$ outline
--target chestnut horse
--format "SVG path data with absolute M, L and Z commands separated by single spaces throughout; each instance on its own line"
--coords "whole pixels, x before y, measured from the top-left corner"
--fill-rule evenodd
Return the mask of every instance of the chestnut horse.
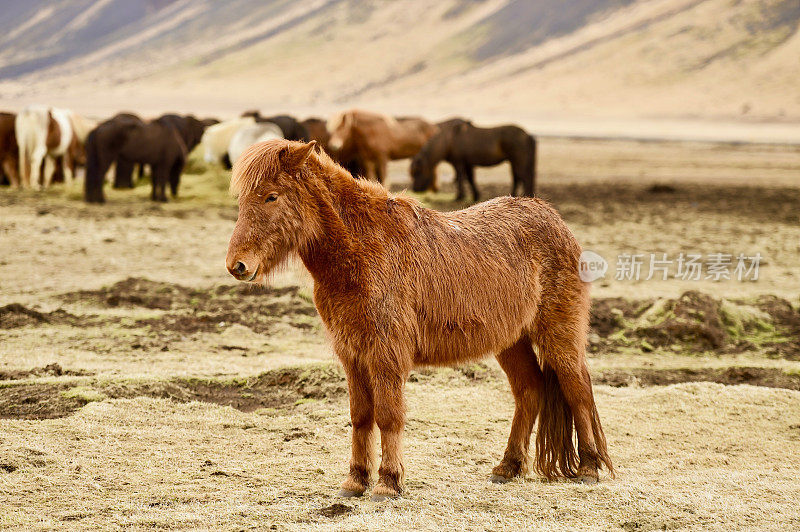
M 360 167 L 364 169 L 365 177 L 384 183 L 386 178 L 388 161 L 413 157 L 437 130 L 436 126 L 416 117 L 406 117 L 398 119 L 382 114 L 359 110 L 350 110 L 334 117 L 328 123 L 330 133 L 329 148 L 335 158 L 341 161 L 355 159 Z
M 476 127 L 469 121 L 457 118 L 436 124 L 439 130 L 419 151 L 413 159 L 410 169 L 413 190 L 419 192 L 426 190 L 436 179 L 435 167 L 441 161 L 447 161 L 454 167 L 456 174 L 456 199 L 461 200 L 464 196 L 464 181 L 468 182 L 472 190 L 474 200 L 478 201 L 479 195 L 474 178 L 474 166 L 494 166 L 506 161 L 510 163 L 513 177 L 511 195 L 516 195 L 519 187 L 527 197 L 535 194 L 536 166 L 536 139 L 521 128 L 514 125 L 506 125 L 489 128 Z
M 531 431 L 538 416 L 535 469 L 549 479 L 561 476 L 588 482 L 597 482 L 599 466 L 612 470 L 585 360 L 590 300 L 587 286 L 579 277 L 580 246 L 555 210 L 540 199 L 501 197 L 457 212 L 443 213 L 424 208 L 410 198 L 389 195 L 382 185 L 355 179 L 310 143 L 274 140 L 252 145 L 234 165 L 230 190 L 238 194 L 239 214 L 227 251 L 226 266 L 235 279 L 265 283 L 270 273 L 290 255 L 298 255 L 314 279 L 314 302 L 347 375 L 353 432 L 351 469 L 340 494 L 360 497 L 368 487 L 375 457 L 373 424 L 380 430 L 382 455 L 373 499 L 399 496 L 403 489 L 404 469 L 400 449 L 405 420 L 404 383 L 412 368 L 419 365 L 453 365 L 495 354 L 510 381 L 516 407 L 505 457 L 493 471 L 493 480 L 502 482 L 525 473 Z M 576 453 L 573 442 L 573 422 L 579 445 Z
M 328 150 L 328 144 L 330 137 L 330 133 L 327 128 L 327 121 L 316 117 L 311 117 L 299 122 L 307 129 L 309 136 L 309 140 L 314 140 L 320 148 L 326 151 Z

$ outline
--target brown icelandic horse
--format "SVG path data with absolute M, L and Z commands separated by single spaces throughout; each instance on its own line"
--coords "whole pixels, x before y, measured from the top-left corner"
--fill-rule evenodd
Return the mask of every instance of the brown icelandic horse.
M 0 184 L 9 184 L 15 186 L 20 186 L 18 156 L 19 158 L 19 150 L 15 133 L 15 123 L 16 115 L 12 113 L 0 112 Z
M 331 133 L 329 148 L 335 158 L 340 161 L 354 159 L 363 170 L 367 179 L 376 179 L 382 184 L 386 179 L 388 161 L 413 157 L 437 130 L 436 126 L 416 117 L 406 117 L 398 119 L 382 114 L 359 110 L 350 110 L 333 117 L 328 125 Z
M 443 160 L 449 162 L 454 168 L 456 173 L 457 201 L 464 198 L 464 181 L 468 182 L 472 190 L 474 200 L 478 201 L 479 195 L 474 178 L 474 166 L 494 166 L 505 161 L 510 161 L 513 179 L 511 195 L 516 195 L 518 189 L 522 188 L 524 195 L 532 197 L 535 193 L 536 167 L 536 139 L 517 126 L 507 125 L 490 128 L 480 128 L 465 120 L 456 118 L 437 124 L 439 131 L 419 151 L 412 161 L 410 169 L 413 190 L 419 192 L 426 190 L 436 179 L 435 166 Z
M 97 126 L 89 135 L 86 142 L 87 163 L 85 185 L 85 201 L 90 202 L 101 203 L 105 201 L 103 190 L 105 175 L 112 163 L 116 162 L 115 188 L 127 188 L 135 164 L 148 164 L 152 171 L 152 191 L 151 198 L 155 201 L 167 201 L 166 186 L 169 182 L 173 197 L 177 195 L 178 187 L 187 155 L 186 145 L 178 132 L 172 125 L 158 120 L 144 122 L 136 116 L 128 113 L 121 113 Z
M 327 128 L 327 122 L 321 118 L 311 117 L 301 122 L 308 132 L 309 140 L 312 140 L 316 142 L 320 149 L 328 151 L 328 145 L 330 137 L 330 133 Z
M 400 450 L 405 421 L 404 384 L 413 366 L 454 365 L 494 354 L 509 378 L 516 405 L 510 436 L 503 460 L 493 470 L 493 480 L 502 482 L 525 473 L 531 430 L 538 417 L 535 469 L 547 478 L 566 477 L 588 482 L 597 482 L 600 466 L 612 470 L 585 360 L 590 301 L 588 285 L 579 278 L 580 246 L 555 210 L 540 199 L 502 197 L 457 212 L 443 213 L 424 208 L 410 198 L 390 195 L 380 184 L 354 179 L 323 152 L 316 153 L 312 144 L 274 140 L 252 145 L 234 165 L 230 189 L 239 195 L 239 216 L 229 244 L 225 265 L 235 278 L 249 282 L 265 282 L 272 271 L 290 255 L 298 255 L 314 279 L 314 302 L 347 375 L 353 432 L 350 472 L 342 487 L 342 496 L 359 496 L 368 488 L 375 458 L 373 424 L 380 430 L 382 455 L 373 499 L 397 496 L 402 492 L 404 469 Z M 573 423 L 578 439 L 577 453 L 573 443 Z

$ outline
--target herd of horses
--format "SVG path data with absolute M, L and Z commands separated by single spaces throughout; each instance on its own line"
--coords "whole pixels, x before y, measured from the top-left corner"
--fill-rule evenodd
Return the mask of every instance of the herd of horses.
M 105 201 L 104 188 L 110 169 L 114 168 L 112 180 L 114 188 L 134 188 L 134 173 L 138 166 L 140 178 L 149 166 L 152 186 L 151 200 L 167 202 L 167 184 L 173 197 L 177 195 L 181 177 L 189 153 L 200 144 L 206 162 L 230 168 L 250 145 L 272 139 L 312 142 L 355 177 L 386 182 L 388 161 L 411 158 L 410 171 L 413 191 L 438 190 L 436 166 L 444 160 L 455 168 L 457 200 L 463 200 L 465 183 L 469 185 L 474 201 L 480 199 L 474 173 L 475 166 L 492 166 L 509 161 L 513 178 L 511 194 L 534 195 L 536 178 L 536 139 L 518 126 L 508 125 L 486 128 L 476 126 L 467 119 L 459 118 L 433 123 L 418 117 L 398 117 L 362 110 L 351 110 L 340 113 L 330 119 L 310 118 L 302 121 L 288 115 L 262 116 L 258 110 L 246 111 L 239 118 L 223 121 L 186 115 L 168 114 L 148 120 L 125 111 L 99 123 L 65 109 L 31 105 L 18 113 L 0 113 L 0 183 L 24 188 L 45 189 L 55 182 L 71 182 L 79 166 L 85 166 L 84 197 L 87 202 L 100 203 Z

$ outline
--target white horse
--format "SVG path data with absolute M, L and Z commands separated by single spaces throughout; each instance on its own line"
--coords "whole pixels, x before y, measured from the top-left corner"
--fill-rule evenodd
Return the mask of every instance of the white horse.
M 49 187 L 53 177 L 56 159 L 62 158 L 65 182 L 72 183 L 73 174 L 69 151 L 73 138 L 71 111 L 58 108 L 49 108 L 42 106 L 29 106 L 18 114 L 15 121 L 15 131 L 19 148 L 20 178 L 23 186 L 37 189 Z M 43 176 L 41 171 L 44 162 Z
M 255 124 L 255 119 L 252 117 L 244 117 L 218 123 L 208 127 L 203 134 L 201 141 L 204 153 L 204 160 L 208 163 L 212 163 L 221 164 L 228 151 L 231 140 L 236 132 L 243 127 Z
M 273 139 L 284 139 L 282 130 L 275 124 L 268 122 L 264 122 L 245 126 L 236 131 L 231 140 L 227 151 L 231 166 L 236 161 L 247 148 L 256 143 Z

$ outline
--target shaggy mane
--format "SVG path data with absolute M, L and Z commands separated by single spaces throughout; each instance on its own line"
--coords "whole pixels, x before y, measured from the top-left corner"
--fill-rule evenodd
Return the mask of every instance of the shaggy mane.
M 279 152 L 283 147 L 295 145 L 299 147 L 304 143 L 279 139 L 273 139 L 251 145 L 240 157 L 233 166 L 229 192 L 236 196 L 249 194 L 256 190 L 265 177 L 276 174 L 281 171 Z M 382 185 L 368 180 L 356 179 L 348 172 L 338 164 L 325 151 L 317 152 L 313 150 L 309 157 L 309 161 L 319 166 L 322 174 L 329 176 L 334 179 L 345 180 L 353 184 L 369 195 L 387 199 L 394 198 Z M 400 197 L 395 198 L 412 206 L 416 210 L 418 205 L 413 198 Z M 314 174 L 320 174 L 315 168 Z
M 282 147 L 289 146 L 289 141 L 275 139 L 254 144 L 246 149 L 233 165 L 230 186 L 230 192 L 235 195 L 245 195 L 253 192 L 267 175 L 274 175 L 280 171 L 280 166 L 278 154 Z

